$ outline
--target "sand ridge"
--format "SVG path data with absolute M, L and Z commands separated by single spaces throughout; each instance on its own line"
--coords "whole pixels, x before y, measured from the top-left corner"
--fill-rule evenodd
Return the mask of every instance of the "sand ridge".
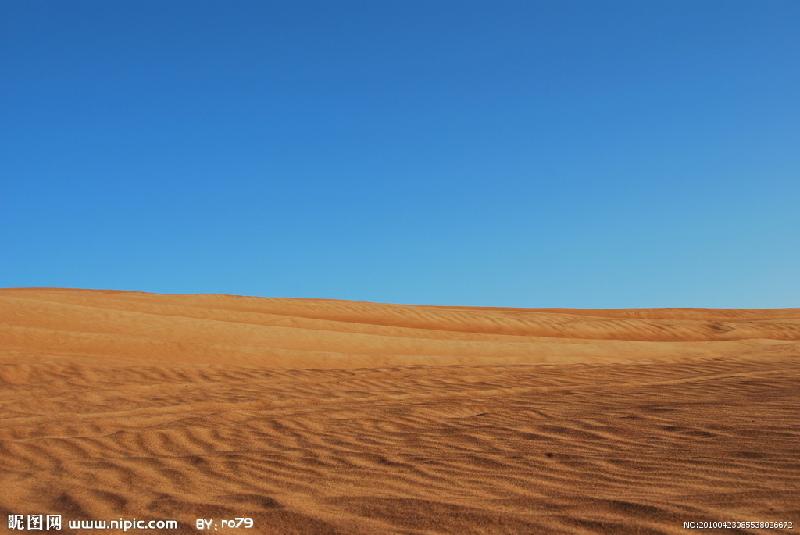
M 764 310 L 564 310 L 412 306 L 314 299 L 271 299 L 213 295 L 177 295 L 55 289 L 2 289 L 0 299 L 0 513 L 57 512 L 75 518 L 151 517 L 180 519 L 189 533 L 198 517 L 252 516 L 260 533 L 679 533 L 685 520 L 800 520 L 800 309 Z

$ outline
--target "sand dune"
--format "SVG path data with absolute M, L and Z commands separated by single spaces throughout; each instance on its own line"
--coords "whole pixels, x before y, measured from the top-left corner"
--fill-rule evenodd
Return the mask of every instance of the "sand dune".
M 543 310 L 388 305 L 362 302 L 50 289 L 0 289 L 0 529 L 9 513 L 60 513 L 69 518 L 176 518 L 192 533 L 195 518 L 254 517 L 257 533 L 680 533 L 683 520 L 790 520 L 800 527 L 800 309 L 762 310 L 643 309 L 639 310 Z

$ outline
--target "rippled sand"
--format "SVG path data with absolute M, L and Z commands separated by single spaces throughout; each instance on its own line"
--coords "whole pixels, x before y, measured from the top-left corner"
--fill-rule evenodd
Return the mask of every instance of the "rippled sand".
M 0 532 L 9 513 L 60 513 L 67 518 L 177 518 L 193 534 L 195 518 L 254 517 L 256 533 L 684 533 L 683 520 L 793 520 L 800 529 L 800 310 L 537 310 L 381 305 L 375 303 L 48 289 L 4 289 L 0 295 Z

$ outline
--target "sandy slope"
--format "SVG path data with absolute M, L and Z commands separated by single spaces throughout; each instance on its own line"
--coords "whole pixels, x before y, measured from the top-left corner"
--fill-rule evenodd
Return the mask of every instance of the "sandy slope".
M 184 532 L 194 532 L 194 518 L 254 517 L 257 533 L 679 533 L 683 520 L 793 520 L 800 530 L 800 310 L 537 310 L 399 306 L 345 301 L 265 299 L 230 296 L 176 296 L 139 293 L 48 289 L 4 289 L 0 299 L 0 531 L 7 513 L 60 513 L 69 518 L 175 518 L 184 522 Z

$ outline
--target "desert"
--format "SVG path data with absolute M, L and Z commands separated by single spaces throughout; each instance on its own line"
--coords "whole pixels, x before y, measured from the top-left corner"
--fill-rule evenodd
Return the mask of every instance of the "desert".
M 449 1 L 82 1 L 0 2 L 0 533 L 303 535 L 794 534 L 800 527 L 800 52 L 800 1 Z
M 631 309 L 609 310 L 525 309 L 398 305 L 317 299 L 275 299 L 221 295 L 178 295 L 48 288 L 0 289 L 0 514 L 48 513 L 75 519 L 160 518 L 180 521 L 178 532 L 197 532 L 196 519 L 251 518 L 254 528 L 224 531 L 267 533 L 682 533 L 689 521 L 800 521 L 800 309 Z M 725 532 L 765 532 L 744 528 Z

